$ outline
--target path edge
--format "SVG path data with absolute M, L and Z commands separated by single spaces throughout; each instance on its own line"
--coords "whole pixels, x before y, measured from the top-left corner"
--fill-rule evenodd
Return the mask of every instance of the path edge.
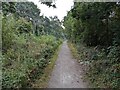
M 50 59 L 51 62 L 47 65 L 43 72 L 44 73 L 42 76 L 41 75 L 39 80 L 36 80 L 35 85 L 34 83 L 33 88 L 47 88 L 48 87 L 48 83 L 50 79 L 50 77 L 52 73 L 55 63 L 58 57 L 59 52 L 63 43 L 64 42 L 62 42 L 55 51 L 53 55 Z

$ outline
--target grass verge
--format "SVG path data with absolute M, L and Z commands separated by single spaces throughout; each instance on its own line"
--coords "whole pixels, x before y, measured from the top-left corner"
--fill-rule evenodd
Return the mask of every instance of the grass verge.
M 76 59 L 80 59 L 77 57 L 79 56 L 77 50 L 73 44 L 69 42 L 68 45 L 68 46 L 70 49 L 74 58 Z
M 85 45 L 81 44 L 76 44 L 68 43 L 69 46 L 71 50 L 74 57 L 77 58 L 78 62 L 84 67 L 85 76 L 84 78 L 89 84 L 89 88 L 117 88 L 114 90 L 116 90 L 120 89 L 120 82 L 119 75 L 120 67 L 119 67 L 120 65 L 117 60 L 119 60 L 115 57 L 118 57 L 119 59 L 118 53 L 120 49 L 119 47 L 115 47 L 115 46 L 110 49 L 108 54 L 106 56 L 106 52 L 102 49 L 100 49 L 96 47 L 86 47 Z
M 34 88 L 47 88 L 49 79 L 50 79 L 51 73 L 53 69 L 56 59 L 57 61 L 58 54 L 60 50 L 62 43 L 60 46 L 59 44 L 58 50 L 57 48 L 54 54 L 50 60 L 51 61 L 48 66 L 44 69 L 43 74 L 44 75 L 41 75 L 38 79 L 37 81 L 36 79 L 36 81 L 33 85 Z
M 70 49 L 74 58 L 78 60 L 76 61 L 82 66 L 83 74 L 83 79 L 86 83 L 88 88 L 92 87 L 91 86 L 89 81 L 88 80 L 87 75 L 86 77 L 86 73 L 88 70 L 88 65 L 87 67 L 86 62 L 81 60 L 81 57 L 77 49 L 75 44 L 68 42 L 68 46 Z

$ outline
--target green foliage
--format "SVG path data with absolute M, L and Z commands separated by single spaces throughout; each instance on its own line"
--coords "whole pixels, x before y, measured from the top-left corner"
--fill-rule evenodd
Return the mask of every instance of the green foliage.
M 2 48 L 3 50 L 3 59 L 2 57 L 3 65 L 3 73 L 2 86 L 3 88 L 10 87 L 10 88 L 13 87 L 15 88 L 20 87 L 27 87 L 31 85 L 34 80 L 38 75 L 42 74 L 43 69 L 45 68 L 49 61 L 49 60 L 57 47 L 60 45 L 61 41 L 56 39 L 54 36 L 45 36 L 47 35 L 39 36 L 39 37 L 27 32 L 27 34 L 24 28 L 27 28 L 25 29 L 30 30 L 31 28 L 31 23 L 22 18 L 19 18 L 21 19 L 15 21 L 14 17 L 12 14 L 11 16 L 3 18 L 3 22 L 2 35 L 3 41 L 2 43 L 4 47 Z M 20 28 L 21 25 L 23 28 Z
M 31 32 L 31 33 L 36 35 L 39 36 L 44 34 L 47 35 L 45 34 L 49 35 L 53 35 L 58 38 L 63 38 L 62 32 L 63 30 L 61 26 L 61 22 L 59 20 L 56 16 L 52 18 L 53 17 L 48 18 L 43 16 L 40 16 L 40 9 L 38 9 L 37 5 L 36 5 L 32 2 L 8 2 L 10 3 L 6 2 L 3 2 L 2 6 L 3 14 L 3 15 L 8 16 L 12 14 L 16 15 L 15 16 L 16 21 L 17 19 L 21 18 L 17 24 L 15 25 L 18 25 L 18 28 L 17 28 L 21 33 L 26 32 L 26 33 Z M 53 6 L 53 7 L 56 5 L 52 5 L 52 1 L 51 3 L 44 3 L 44 4 Z M 31 26 L 30 24 L 31 22 Z M 27 22 L 28 21 L 30 22 Z
M 117 24 L 119 21 L 119 15 L 116 13 L 119 13 L 118 7 L 120 6 L 115 3 L 75 3 L 73 8 L 68 13 L 67 17 L 65 17 L 64 21 L 64 25 L 66 29 L 69 38 L 70 37 L 71 37 L 70 40 L 76 42 L 80 42 L 80 41 L 84 43 L 88 46 L 94 46 L 99 45 L 104 46 L 108 46 L 113 44 L 113 38 L 117 43 L 119 42 L 119 38 L 118 34 L 117 35 L 117 36 L 114 34 L 118 33 L 119 33 L 118 29 L 118 25 Z M 67 28 L 69 27 L 70 29 Z M 117 20 L 116 18 L 117 16 Z M 69 24 L 66 24 L 67 23 Z
M 2 43 L 3 41 L 2 46 L 4 46 L 2 49 L 5 51 L 11 47 L 14 42 L 15 41 L 13 41 L 15 37 L 14 36 L 14 32 L 15 34 L 14 30 L 15 22 L 14 24 L 15 20 L 13 17 L 10 17 L 6 18 L 8 17 L 2 19 Z
M 80 64 L 82 62 L 85 66 L 86 64 L 88 65 L 87 67 L 89 68 L 87 74 L 88 78 L 95 87 L 99 87 L 116 88 L 120 88 L 119 85 L 119 79 L 120 63 L 119 65 L 120 57 L 120 24 L 120 4 L 118 4 L 115 2 L 112 3 L 108 2 L 101 2 L 97 3 L 93 2 L 88 3 L 84 2 L 75 2 L 73 8 L 69 11 L 67 15 L 64 19 L 64 23 L 66 35 L 69 41 L 74 43 L 78 53 L 77 57 L 81 60 L 79 60 Z
M 2 2 L 2 7 L 3 15 L 5 15 L 5 16 L 9 14 L 10 13 L 15 13 L 16 9 L 15 7 L 15 3 L 13 2 Z
M 23 17 L 29 20 L 34 21 L 36 19 L 38 19 L 40 12 L 41 11 L 37 8 L 37 4 L 36 6 L 33 2 L 19 2 L 17 3 L 16 4 L 16 13 L 19 17 Z
M 49 18 L 44 18 L 43 16 L 39 16 L 40 12 L 36 5 L 35 6 L 32 2 L 24 3 L 26 2 L 20 3 L 13 3 L 16 11 L 14 12 L 9 10 L 14 8 L 10 7 L 10 3 L 5 2 L 4 4 L 3 2 L 3 12 L 4 16 L 2 18 L 2 56 L 0 60 L 3 64 L 2 72 L 2 87 L 5 88 L 14 88 L 27 87 L 31 87 L 33 83 L 37 78 L 39 76 L 43 74 L 43 72 L 44 68 L 48 65 L 55 51 L 62 42 L 62 39 L 59 39 L 59 35 L 62 33 L 60 21 L 56 18 L 52 20 L 49 20 Z M 47 31 L 49 31 L 49 32 L 46 36 Z M 53 28 L 50 28 L 50 24 L 51 26 Z M 57 32 L 57 36 L 56 34 Z
M 16 24 L 16 28 L 18 32 L 19 30 L 19 33 L 28 33 L 32 32 L 32 23 L 27 21 L 23 18 L 22 18 L 18 20 Z
M 50 35 L 52 35 L 56 37 L 57 38 L 63 38 L 63 34 L 62 36 L 63 32 L 63 30 L 61 26 L 61 22 L 59 20 L 57 16 L 54 17 L 50 17 L 50 19 L 46 17 L 43 19 L 42 18 L 43 22 L 41 22 L 43 27 L 44 27 L 43 31 L 45 31 L 41 33 L 44 35 L 47 35 L 45 34 Z M 40 30 L 39 29 L 39 31 L 40 31 Z
M 73 47 L 77 50 L 77 54 L 74 56 L 77 56 L 77 59 L 79 59 L 80 64 L 84 65 L 85 68 L 84 69 L 86 73 L 86 79 L 90 81 L 90 85 L 92 85 L 89 87 L 105 88 L 120 88 L 119 85 L 119 74 L 120 68 L 119 59 L 120 47 L 118 46 L 112 46 L 107 49 L 109 50 L 110 48 L 110 52 L 109 52 L 106 57 L 106 53 L 104 49 L 100 51 L 98 47 L 90 48 L 92 47 L 86 47 L 85 45 L 81 44 L 77 45 L 73 44 L 73 45 L 72 47 Z M 71 47 L 72 50 L 73 52 L 73 50 Z
M 108 47 L 109 52 L 110 51 L 107 56 L 111 63 L 119 63 L 120 57 L 119 58 L 120 54 L 120 47 L 118 46 L 112 46 Z
M 23 41 L 29 41 L 25 43 L 20 43 L 19 38 L 16 42 L 15 40 L 15 45 L 17 45 L 17 46 L 12 48 L 6 51 L 8 52 L 4 53 L 3 66 L 3 84 L 2 83 L 3 88 L 10 87 L 15 87 L 13 88 L 20 87 L 29 87 L 32 83 L 38 76 L 42 74 L 43 71 L 46 66 L 47 64 L 48 66 L 49 59 L 57 48 L 61 42 L 57 41 L 56 41 L 55 37 L 51 36 L 42 36 L 38 38 L 39 37 L 31 36 L 28 37 L 32 39 L 30 41 L 28 38 L 25 40 Z M 25 39 L 25 37 L 23 38 Z

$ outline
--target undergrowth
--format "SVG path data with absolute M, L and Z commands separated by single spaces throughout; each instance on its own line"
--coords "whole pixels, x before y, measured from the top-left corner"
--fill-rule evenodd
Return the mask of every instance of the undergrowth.
M 61 44 L 55 51 L 54 55 L 51 57 L 49 63 L 45 69 L 44 68 L 43 75 L 42 75 L 37 79 L 39 80 L 36 80 L 32 87 L 37 88 L 47 88 L 48 86 L 48 84 L 51 74 L 52 71 L 56 60 L 57 60 L 58 54 L 61 47 Z
M 75 44 L 69 43 L 69 44 L 74 56 L 78 59 L 79 63 L 87 66 L 87 68 L 85 72 L 86 72 L 86 78 L 90 83 L 90 87 L 103 88 L 115 88 L 120 89 L 120 80 L 119 75 L 120 77 L 120 62 L 119 64 L 120 56 L 119 58 L 120 52 L 120 47 L 118 46 L 111 46 L 106 49 L 107 50 L 103 49 L 99 49 L 96 45 L 96 47 L 87 47 L 81 44 Z
M 42 35 L 38 36 L 31 34 L 32 33 L 27 31 L 31 30 L 30 31 L 32 30 L 31 22 L 29 22 L 26 20 L 22 18 L 22 19 L 15 20 L 14 16 L 13 15 L 9 15 L 11 16 L 5 17 L 1 20 L 3 21 L 2 28 L 2 59 L 1 58 L 2 62 L 2 88 L 16 88 L 27 87 L 31 87 L 38 77 L 39 77 L 45 72 L 43 72 L 46 66 L 51 62 L 50 59 L 53 55 L 55 51 L 62 42 L 62 40 L 60 39 L 55 39 L 57 38 L 51 35 Z

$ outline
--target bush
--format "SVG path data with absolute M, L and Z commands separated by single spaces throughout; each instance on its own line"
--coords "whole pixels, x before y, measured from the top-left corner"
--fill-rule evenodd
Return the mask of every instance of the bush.
M 30 87 L 36 78 L 43 73 L 44 68 L 48 65 L 50 59 L 54 53 L 54 52 L 58 47 L 61 43 L 61 41 L 56 39 L 54 36 L 46 35 L 48 36 L 42 35 L 44 36 L 36 36 L 32 34 L 28 31 L 25 31 L 23 28 L 27 28 L 25 29 L 27 30 L 31 30 L 31 23 L 27 21 L 20 18 L 19 20 L 15 21 L 14 16 L 10 16 L 3 19 L 3 29 L 2 27 L 3 33 L 2 37 L 3 39 L 3 53 L 2 58 L 3 66 L 2 83 L 2 87 L 5 88 L 15 88 L 26 87 Z M 23 29 L 20 27 L 22 24 Z M 20 30 L 20 32 L 16 31 L 19 30 Z M 17 25 L 15 23 L 16 21 Z
M 2 48 L 3 52 L 7 52 L 5 51 L 8 50 L 10 48 L 11 48 L 12 44 L 13 46 L 15 35 L 14 37 L 15 33 L 14 35 L 15 31 L 14 33 L 15 22 L 14 24 L 15 20 L 13 17 L 14 16 L 9 16 L 2 19 L 2 46 L 5 46 Z
M 79 44 L 75 45 L 76 47 L 76 49 L 78 53 L 79 58 L 78 56 L 80 62 L 83 62 L 83 65 L 86 65 L 86 72 L 87 80 L 89 80 L 92 84 L 93 87 L 108 88 L 120 88 L 119 83 L 120 85 L 119 76 L 120 66 L 119 62 L 120 58 L 120 47 L 116 45 L 114 46 L 110 46 L 106 49 L 108 50 L 102 49 L 98 50 L 98 48 L 96 47 L 87 47 L 83 45 L 80 44 L 78 45 Z M 107 51 L 107 56 L 106 54 Z M 90 63 L 85 63 L 88 62 Z

